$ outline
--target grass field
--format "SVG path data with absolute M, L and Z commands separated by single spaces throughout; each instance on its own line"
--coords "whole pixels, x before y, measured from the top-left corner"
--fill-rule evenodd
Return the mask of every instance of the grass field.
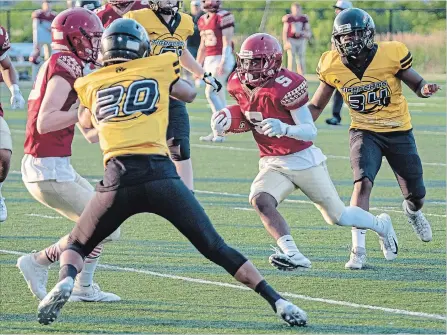
M 392 262 L 384 261 L 375 233 L 368 233 L 367 243 L 369 267 L 361 272 L 344 270 L 350 247 L 351 230 L 326 225 L 318 212 L 299 191 L 279 208 L 292 227 L 292 233 L 300 249 L 313 263 L 312 270 L 289 273 L 278 272 L 269 265 L 270 245 L 275 242 L 268 236 L 255 212 L 250 209 L 247 198 L 251 182 L 257 173 L 258 155 L 256 146 L 250 134 L 232 136 L 222 145 L 202 144 L 197 139 L 209 131 L 209 113 L 203 93 L 189 108 L 192 126 L 192 154 L 195 172 L 196 194 L 218 230 L 230 244 L 236 247 L 251 259 L 271 284 L 308 312 L 310 324 L 304 328 L 290 328 L 278 320 L 265 302 L 253 293 L 242 289 L 223 270 L 207 261 L 167 222 L 153 215 L 142 215 L 131 218 L 122 226 L 122 241 L 107 245 L 95 278 L 104 290 L 110 290 L 122 297 L 122 302 L 111 304 L 68 304 L 58 322 L 50 326 L 40 326 L 36 319 L 37 300 L 32 297 L 15 265 L 18 254 L 46 247 L 68 232 L 74 224 L 33 200 L 21 182 L 20 161 L 22 157 L 26 112 L 6 110 L 5 117 L 13 133 L 14 155 L 10 174 L 2 189 L 7 200 L 9 219 L 0 227 L 0 294 L 1 300 L 0 333 L 204 333 L 279 333 L 283 334 L 348 333 L 393 333 L 445 334 L 446 254 L 445 222 L 446 122 L 445 98 L 441 95 L 428 100 L 419 99 L 407 90 L 419 151 L 423 161 L 427 194 L 425 212 L 433 227 L 434 240 L 426 244 L 419 241 L 400 210 L 402 196 L 389 166 L 385 163 L 376 181 L 371 205 L 375 214 L 386 209 L 391 216 L 400 242 L 399 258 Z M 329 157 L 328 164 L 331 175 L 343 200 L 348 204 L 352 188 L 348 153 L 347 110 L 343 111 L 345 125 L 331 128 L 323 124 L 329 109 L 318 122 L 319 133 L 317 143 Z M 79 173 L 93 182 L 102 177 L 102 158 L 98 146 L 89 144 L 78 134 L 74 141 L 73 165 Z M 53 286 L 57 278 L 58 265 L 50 271 L 49 287 Z M 8 90 L 2 86 L 2 100 L 7 106 Z M 24 94 L 28 96 L 30 86 L 24 83 Z M 312 82 L 311 93 L 315 90 L 317 82 Z

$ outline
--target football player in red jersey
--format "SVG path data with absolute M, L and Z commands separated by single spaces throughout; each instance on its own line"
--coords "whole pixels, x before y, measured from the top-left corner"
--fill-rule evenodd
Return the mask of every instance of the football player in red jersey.
M 10 42 L 6 29 L 0 26 L 0 70 L 4 81 L 8 87 L 11 93 L 11 99 L 10 101 L 12 109 L 20 109 L 24 107 L 25 101 L 20 91 L 18 84 L 18 78 L 17 73 L 8 55 L 8 51 L 10 48 Z M 12 152 L 12 144 L 11 133 L 7 124 L 3 117 L 4 112 L 0 103 L 0 222 L 4 222 L 7 218 L 7 209 L 5 204 L 5 200 L 1 193 L 2 185 L 8 174 Z
M 211 73 L 219 82 L 225 83 L 235 64 L 235 60 L 233 54 L 232 39 L 234 35 L 235 20 L 233 15 L 228 11 L 221 8 L 222 0 L 202 0 L 202 9 L 206 12 L 198 21 L 198 27 L 200 31 L 201 41 L 197 56 L 197 62 L 203 65 L 204 70 Z M 219 94 L 215 94 L 210 86 L 207 86 L 205 90 L 206 96 L 214 114 L 226 105 L 225 90 L 221 90 Z M 222 142 L 225 138 L 212 133 L 207 136 L 200 137 L 200 141 L 205 141 Z
M 373 230 L 378 234 L 381 243 L 386 251 L 397 253 L 397 239 L 390 218 L 387 214 L 382 214 L 377 217 L 355 206 L 346 207 L 340 198 L 332 182 L 325 163 L 327 157 L 311 142 L 316 138 L 317 130 L 313 122 L 311 113 L 306 105 L 308 101 L 307 83 L 304 77 L 281 67 L 282 57 L 282 50 L 278 41 L 271 35 L 259 33 L 246 38 L 237 57 L 237 71 L 230 76 L 227 87 L 231 96 L 235 98 L 239 106 L 227 107 L 238 109 L 252 125 L 252 132 L 260 151 L 261 159 L 259 164 L 260 170 L 252 185 L 249 200 L 260 216 L 265 228 L 276 241 L 279 248 L 269 259 L 271 264 L 281 270 L 290 270 L 311 267 L 311 263 L 298 249 L 291 235 L 289 226 L 276 208 L 292 192 L 299 189 L 311 200 L 320 211 L 327 223 L 336 225 L 362 227 Z M 212 120 L 212 127 L 218 134 L 223 134 L 228 124 L 227 116 L 218 113 Z
M 103 27 L 98 17 L 92 12 L 83 8 L 73 8 L 61 12 L 52 23 L 52 48 L 57 51 L 42 65 L 29 97 L 28 117 L 26 128 L 26 136 L 21 169 L 23 182 L 30 193 L 36 200 L 69 219 L 76 222 L 94 193 L 94 187 L 74 170 L 70 163 L 71 150 L 75 125 L 78 121 L 78 98 L 73 86 L 76 79 L 84 75 L 84 69 L 90 69 L 89 64 L 97 61 Z M 33 294 L 41 300 L 45 297 L 49 266 L 58 260 L 67 242 L 68 235 L 61 238 L 58 242 L 39 252 L 19 257 L 17 264 Z M 100 243 L 87 258 L 79 279 L 76 284 L 72 301 L 116 301 L 120 299 L 116 294 L 101 291 L 98 285 L 93 282 L 93 275 L 103 248 Z M 90 142 L 98 142 L 97 133 L 92 129 L 78 128 Z M 105 241 L 117 239 L 120 231 L 116 231 Z
M 132 0 L 108 0 L 106 4 L 101 7 L 96 9 L 95 12 L 101 20 L 105 29 L 114 21 L 119 18 L 122 18 L 128 11 L 138 10 L 149 7 L 149 0 L 138 0 L 140 1 Z

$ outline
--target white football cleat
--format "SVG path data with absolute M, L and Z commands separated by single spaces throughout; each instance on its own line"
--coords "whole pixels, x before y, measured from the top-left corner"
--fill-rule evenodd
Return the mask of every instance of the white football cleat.
M 38 305 L 38 322 L 44 325 L 48 325 L 55 321 L 59 315 L 62 308 L 69 299 L 74 285 L 74 281 L 72 277 L 68 277 L 57 283 L 53 289 L 44 298 Z
M 200 141 L 205 142 L 213 142 L 214 136 L 214 134 L 212 133 L 206 136 L 201 136 L 199 139 Z
M 38 264 L 35 260 L 34 255 L 32 252 L 31 254 L 25 255 L 18 258 L 16 266 L 18 267 L 25 280 L 27 283 L 28 287 L 34 296 L 41 300 L 47 295 L 46 287 L 48 278 L 48 274 L 49 266 L 45 266 Z
M 284 299 L 280 299 L 275 303 L 277 312 L 276 313 L 281 319 L 291 326 L 305 326 L 307 322 L 307 314 L 301 309 L 290 302 Z
M 410 214 L 407 210 L 406 200 L 402 204 L 404 212 L 407 217 L 408 223 L 412 226 L 414 231 L 422 242 L 428 242 L 432 240 L 432 230 L 430 224 L 423 214 L 421 210 L 420 210 L 413 214 Z
M 71 302 L 114 302 L 122 300 L 120 297 L 113 293 L 106 292 L 102 291 L 97 283 L 93 283 L 93 284 L 87 287 L 83 287 L 79 285 L 75 284 L 72 294 L 69 300 Z
M 377 219 L 383 222 L 385 229 L 383 236 L 379 236 L 379 240 L 380 246 L 386 260 L 393 260 L 397 257 L 398 253 L 398 243 L 397 236 L 392 225 L 391 219 L 388 214 L 383 213 L 379 215 L 378 214 Z
M 217 135 L 213 137 L 212 142 L 217 143 L 222 143 L 224 142 L 226 138 L 223 136 L 221 136 Z
M 285 271 L 292 271 L 299 268 L 311 268 L 311 264 L 310 260 L 305 257 L 304 255 L 299 252 L 286 254 L 282 252 L 279 248 L 273 247 L 275 254 L 273 254 L 269 257 L 269 261 L 271 265 L 280 270 Z
M 2 222 L 6 221 L 7 217 L 7 208 L 5 203 L 5 199 L 4 197 L 0 197 L 0 222 Z
M 356 247 L 351 250 L 350 257 L 349 261 L 345 264 L 345 269 L 359 270 L 363 268 L 366 264 L 366 248 Z

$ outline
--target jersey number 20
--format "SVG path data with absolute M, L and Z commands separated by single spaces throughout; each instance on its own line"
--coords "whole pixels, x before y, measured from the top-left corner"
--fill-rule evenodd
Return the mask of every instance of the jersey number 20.
M 135 81 L 126 88 L 120 85 L 97 91 L 96 102 L 96 108 L 95 113 L 97 121 L 99 122 L 118 116 L 121 109 L 125 115 L 129 115 L 140 112 L 148 116 L 157 110 L 156 103 L 158 102 L 160 94 L 159 91 L 158 82 L 152 79 L 147 79 L 145 80 Z M 127 91 L 125 100 L 123 103 L 123 97 Z

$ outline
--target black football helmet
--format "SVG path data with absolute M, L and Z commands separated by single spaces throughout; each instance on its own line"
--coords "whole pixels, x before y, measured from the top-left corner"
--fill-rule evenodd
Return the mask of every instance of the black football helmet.
M 339 54 L 344 57 L 350 57 L 355 58 L 363 51 L 372 49 L 374 46 L 375 24 L 371 16 L 364 10 L 357 8 L 350 8 L 342 11 L 336 16 L 333 27 L 332 40 Z
M 75 3 L 75 7 L 81 7 L 92 11 L 97 8 L 101 7 L 101 2 L 98 0 L 77 0 Z
M 134 20 L 121 18 L 116 20 L 105 29 L 101 41 L 101 52 L 104 65 L 109 65 L 112 63 L 118 63 L 145 57 L 149 56 L 150 52 L 150 41 L 146 31 L 139 23 Z
M 175 15 L 182 7 L 183 3 L 184 2 L 179 0 L 175 1 L 159 0 L 149 0 L 149 4 L 151 9 L 160 14 L 167 15 Z

